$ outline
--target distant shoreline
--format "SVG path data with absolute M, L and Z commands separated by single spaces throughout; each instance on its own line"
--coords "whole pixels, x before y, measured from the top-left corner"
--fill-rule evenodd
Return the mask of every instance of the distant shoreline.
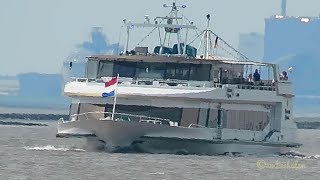
M 46 114 L 45 113 L 41 114 L 35 113 L 0 113 L 0 119 L 13 119 L 32 120 L 49 120 L 56 121 L 62 118 L 66 120 L 69 119 L 69 115 L 65 113 L 59 114 L 54 114 L 50 113 Z M 316 118 L 302 118 L 300 117 L 295 119 L 296 124 L 299 129 L 320 129 L 320 117 Z
M 61 107 L 62 108 L 55 107 L 51 108 L 47 107 L 39 107 L 35 108 L 31 107 L 25 107 L 7 106 L 0 106 L 0 114 L 69 114 L 69 108 Z
M 69 115 L 67 114 L 35 114 L 17 113 L 3 113 L 5 114 L 0 114 L 0 119 L 14 119 L 31 120 L 51 120 L 56 121 L 60 119 L 61 118 L 65 119 L 69 119 Z

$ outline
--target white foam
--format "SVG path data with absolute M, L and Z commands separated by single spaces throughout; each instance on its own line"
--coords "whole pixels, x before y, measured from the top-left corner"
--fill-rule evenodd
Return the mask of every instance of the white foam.
M 290 158 L 294 158 L 305 159 L 320 159 L 320 155 L 305 155 L 299 152 L 299 151 L 292 150 L 284 154 L 283 155 Z
M 307 156 L 303 159 L 320 159 L 320 155 L 312 155 L 311 156 Z
M 164 175 L 166 173 L 162 172 L 156 172 L 154 173 L 150 173 L 150 175 Z
M 43 151 L 75 151 L 82 152 L 86 150 L 80 149 L 78 149 L 74 148 L 76 149 L 71 148 L 71 149 L 63 147 L 55 147 L 51 145 L 47 145 L 45 146 L 39 146 L 31 147 L 27 146 L 23 148 L 26 150 L 30 150 Z

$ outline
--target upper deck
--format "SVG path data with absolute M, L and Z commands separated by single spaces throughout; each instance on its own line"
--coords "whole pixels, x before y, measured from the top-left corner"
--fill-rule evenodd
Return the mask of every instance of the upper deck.
M 96 55 L 94 56 L 88 57 L 88 61 L 86 73 L 87 74 L 86 78 L 92 78 L 94 79 L 104 77 L 110 77 L 119 75 L 121 78 L 146 79 L 160 81 L 166 80 L 175 81 L 191 81 L 210 82 L 222 84 L 242 84 L 266 86 L 270 86 L 278 79 L 274 75 L 278 65 L 251 61 L 242 61 L 214 56 L 210 59 L 192 58 L 175 56 L 153 55 Z M 254 79 L 255 70 L 258 70 L 259 79 Z
M 138 88 L 177 89 L 180 93 L 185 94 L 185 90 L 195 89 L 195 93 L 199 93 L 197 90 L 205 88 L 223 88 L 224 85 L 236 85 L 238 89 L 249 90 L 277 91 L 277 94 L 288 94 L 292 95 L 291 88 L 291 83 L 287 81 L 287 77 L 281 80 L 278 66 L 274 64 L 244 60 L 240 60 L 236 57 L 245 57 L 220 38 L 209 29 L 210 15 L 207 15 L 207 28 L 196 37 L 201 37 L 200 44 L 197 49 L 190 45 L 195 41 L 189 39 L 190 34 L 189 30 L 197 29 L 192 22 L 186 20 L 182 14 L 180 17 L 177 9 L 185 7 L 174 4 L 163 6 L 172 8 L 168 16 L 162 17 L 156 17 L 153 24 L 147 15 L 144 23 L 134 23 L 124 19 L 125 26 L 127 30 L 127 38 L 125 51 L 119 55 L 95 55 L 88 57 L 85 79 L 76 79 L 77 82 L 84 83 L 88 86 L 93 87 L 100 83 L 100 86 L 108 77 L 120 76 L 119 82 L 120 86 L 132 87 L 135 86 L 141 95 L 147 90 Z M 153 50 L 149 50 L 149 47 L 143 47 L 140 43 L 131 50 L 129 49 L 131 30 L 137 28 L 151 28 L 151 32 L 146 37 L 156 30 L 157 30 L 160 42 Z M 222 46 L 217 42 L 221 42 L 237 53 L 233 58 L 224 57 L 217 55 L 218 48 Z M 71 94 L 76 95 L 73 91 L 78 88 L 71 88 Z M 176 36 L 176 38 L 170 38 L 170 36 Z M 94 87 L 91 93 L 94 93 Z M 144 37 L 141 42 L 146 39 Z M 223 92 L 224 97 L 226 93 Z M 186 24 L 182 23 L 189 22 Z

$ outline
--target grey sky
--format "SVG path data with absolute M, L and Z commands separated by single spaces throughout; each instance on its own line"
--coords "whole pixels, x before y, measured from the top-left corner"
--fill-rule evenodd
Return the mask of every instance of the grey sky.
M 22 72 L 31 72 L 54 73 L 60 72 L 62 62 L 71 51 L 75 49 L 75 46 L 83 41 L 88 39 L 89 32 L 93 26 L 101 26 L 112 43 L 117 42 L 120 27 L 124 18 L 137 21 L 143 21 L 143 17 L 146 13 L 152 17 L 164 14 L 166 12 L 162 6 L 163 3 L 170 3 L 173 1 L 165 0 L 116 0 L 118 1 L 110 0 L 0 0 L 0 20 L 1 24 L 0 33 L 0 41 L 1 57 L 0 74 L 6 74 L 13 75 Z M 188 17 L 202 27 L 205 23 L 205 14 L 210 13 L 213 17 L 213 30 L 237 48 L 239 33 L 256 32 L 264 33 L 264 18 L 280 13 L 280 0 L 178 0 L 189 6 L 184 13 Z M 288 0 L 287 14 L 294 16 L 318 16 L 320 12 L 320 0 Z

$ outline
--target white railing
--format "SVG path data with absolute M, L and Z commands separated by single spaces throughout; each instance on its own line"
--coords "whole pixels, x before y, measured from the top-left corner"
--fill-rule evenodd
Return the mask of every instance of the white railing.
M 166 80 L 152 79 L 142 79 L 124 78 L 120 78 L 119 81 L 119 85 L 126 85 L 130 86 L 131 85 L 135 86 L 136 85 L 140 86 L 143 85 L 147 85 L 161 87 L 190 87 L 203 88 L 207 88 L 214 87 L 214 83 L 213 82 L 205 81 L 192 81 L 180 80 L 170 79 Z M 104 80 L 101 78 L 96 78 L 98 79 L 92 78 L 79 78 L 71 77 L 70 80 L 72 82 L 92 83 L 104 83 Z
M 152 121 L 156 123 L 154 124 L 158 124 L 155 122 L 161 122 L 161 124 L 168 125 L 174 124 L 168 119 L 166 119 L 154 117 L 145 116 L 141 115 L 137 115 L 121 113 L 114 113 L 114 121 L 126 121 L 143 122 L 147 122 Z M 110 112 L 85 112 L 87 113 L 75 114 L 70 116 L 70 121 L 85 120 L 90 120 L 90 115 L 96 115 L 98 120 L 112 120 L 112 113 Z M 99 117 L 100 115 L 100 119 Z
M 162 87 L 178 87 L 176 88 L 183 87 L 204 88 L 222 88 L 224 84 L 214 82 L 204 81 L 205 82 L 198 81 L 194 81 L 172 80 L 165 80 L 143 79 L 123 78 L 119 78 L 119 85 L 136 86 L 149 86 Z M 263 85 L 265 86 L 251 84 L 253 85 L 243 84 L 234 84 L 232 85 L 236 85 L 238 89 L 254 90 L 275 91 L 275 86 L 271 85 Z M 104 80 L 100 78 L 97 79 L 93 78 L 78 78 L 72 77 L 71 82 L 93 83 L 104 83 Z

